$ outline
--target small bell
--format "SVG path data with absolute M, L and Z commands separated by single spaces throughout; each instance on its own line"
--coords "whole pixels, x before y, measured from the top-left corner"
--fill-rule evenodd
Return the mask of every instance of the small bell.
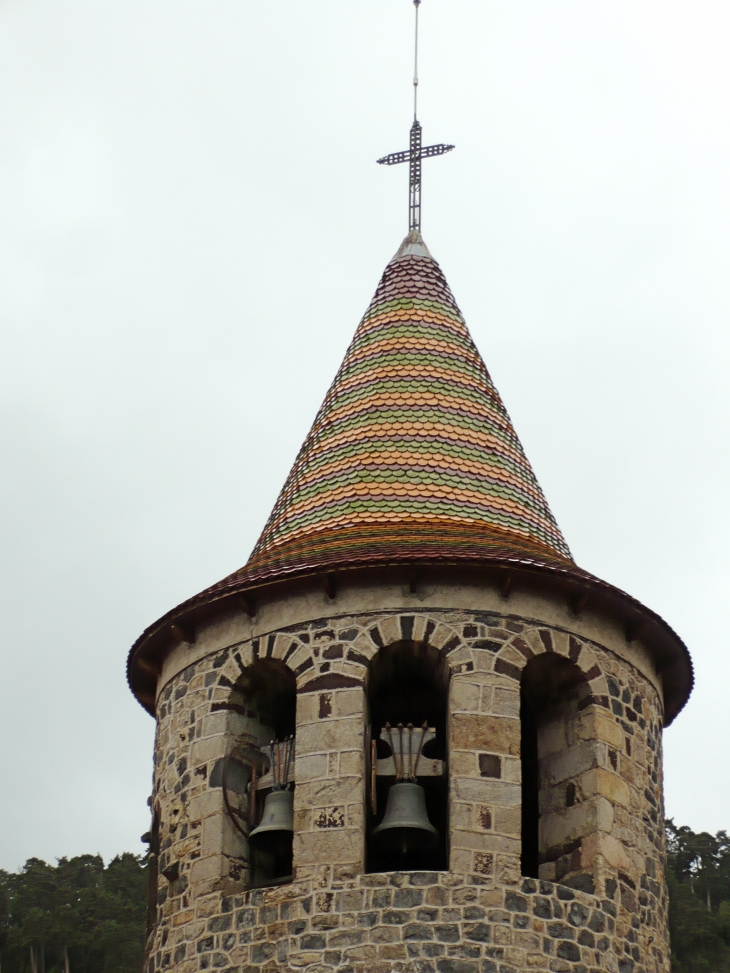
M 259 886 L 289 880 L 292 874 L 293 828 L 293 792 L 289 790 L 274 790 L 266 796 L 261 823 L 250 834 L 249 838 L 252 855 L 252 885 Z
M 432 850 L 438 842 L 438 831 L 429 821 L 426 806 L 424 789 L 418 784 L 410 781 L 400 781 L 393 784 L 388 791 L 386 810 L 383 820 L 374 830 L 373 835 L 383 852 L 404 855 Z

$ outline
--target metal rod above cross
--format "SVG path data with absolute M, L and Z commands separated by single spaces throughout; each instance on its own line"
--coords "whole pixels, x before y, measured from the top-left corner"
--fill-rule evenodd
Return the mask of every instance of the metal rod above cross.
M 410 132 L 410 146 L 409 150 L 389 154 L 377 160 L 378 164 L 391 166 L 409 161 L 409 229 L 419 231 L 421 226 L 421 197 L 422 159 L 445 154 L 453 149 L 454 145 L 440 143 L 422 148 L 422 129 L 417 117 L 418 63 L 418 11 L 421 0 L 414 0 L 415 12 L 415 56 L 413 84 L 414 88 L 414 119 Z

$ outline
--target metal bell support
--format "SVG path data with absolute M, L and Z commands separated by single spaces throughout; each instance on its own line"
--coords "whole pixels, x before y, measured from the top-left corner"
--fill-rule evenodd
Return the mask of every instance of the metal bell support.
M 402 724 L 397 727 L 400 740 L 399 754 L 394 744 L 391 726 L 386 723 L 385 729 L 387 733 L 396 768 L 396 781 L 388 791 L 386 809 L 383 820 L 373 831 L 373 836 L 383 851 L 404 856 L 433 849 L 438 841 L 438 832 L 428 819 L 424 790 L 416 781 L 417 768 L 427 730 L 427 723 L 423 726 L 415 760 L 413 760 L 413 725 L 408 724 L 408 774 L 405 773 L 404 748 L 404 728 Z

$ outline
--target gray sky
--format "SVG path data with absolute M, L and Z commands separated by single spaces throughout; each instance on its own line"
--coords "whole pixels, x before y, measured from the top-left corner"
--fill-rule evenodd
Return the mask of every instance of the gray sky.
M 410 110 L 412 4 L 406 1 L 123 0 L 0 0 L 0 591 L 3 635 L 0 662 L 0 867 L 17 868 L 27 858 L 143 850 L 154 725 L 125 687 L 124 663 L 129 644 L 161 613 L 245 563 L 384 267 L 407 230 L 406 171 L 375 166 L 378 156 L 407 147 Z M 644 600 L 683 636 L 694 656 L 698 686 L 688 707 L 665 736 L 667 812 L 696 829 L 730 828 L 727 596 L 729 587 L 728 322 L 730 307 L 730 7 L 724 3 L 423 0 L 420 103 L 425 140 L 455 142 L 456 151 L 424 166 L 424 238 L 443 268 L 578 564 Z

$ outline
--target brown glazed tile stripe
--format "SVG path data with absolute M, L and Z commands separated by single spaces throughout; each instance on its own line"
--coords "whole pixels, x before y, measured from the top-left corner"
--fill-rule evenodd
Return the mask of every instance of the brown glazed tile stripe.
M 405 244 L 387 267 L 247 566 L 235 575 L 262 578 L 340 563 L 358 563 L 393 558 L 473 559 L 523 556 L 571 564 L 570 554 L 500 399 L 439 267 L 418 240 L 416 248 Z
M 394 522 L 384 521 L 368 525 L 350 525 L 334 531 L 323 529 L 300 535 L 283 543 L 259 558 L 252 557 L 244 572 L 233 575 L 220 584 L 240 578 L 242 573 L 250 583 L 262 582 L 279 576 L 323 569 L 349 568 L 376 563 L 391 564 L 413 561 L 438 563 L 508 561 L 575 569 L 571 562 L 557 556 L 547 547 L 515 536 L 508 530 L 485 525 L 477 528 L 469 520 L 461 523 L 446 518 L 414 519 L 410 521 L 399 518 Z

